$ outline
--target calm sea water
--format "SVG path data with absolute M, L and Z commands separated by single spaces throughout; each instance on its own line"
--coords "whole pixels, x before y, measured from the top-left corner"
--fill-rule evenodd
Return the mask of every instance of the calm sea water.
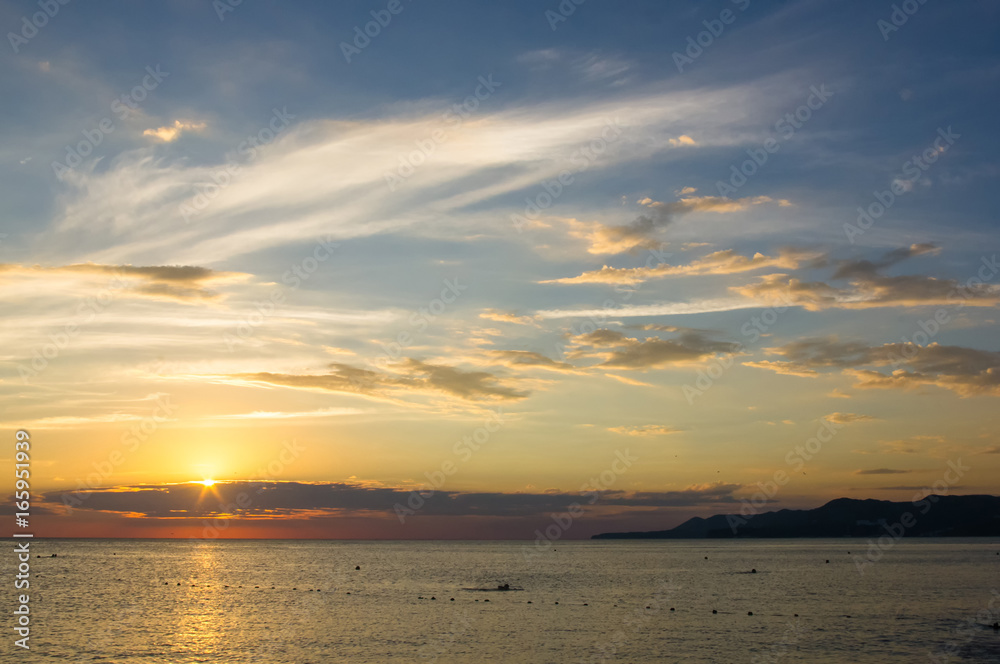
M 58 553 L 58 558 L 33 558 L 31 653 L 12 652 L 11 583 L 4 581 L 2 658 L 12 662 L 216 663 L 431 662 L 802 662 L 825 663 L 1000 662 L 1000 634 L 988 627 L 1000 617 L 1000 541 L 902 540 L 861 576 L 851 556 L 863 551 L 867 543 L 855 540 L 807 540 L 719 542 L 565 542 L 539 556 L 526 558 L 522 542 L 110 541 L 34 541 L 32 555 Z M 524 591 L 484 592 L 467 588 L 493 588 L 504 583 Z M 12 579 L 11 554 L 3 557 L 4 579 Z

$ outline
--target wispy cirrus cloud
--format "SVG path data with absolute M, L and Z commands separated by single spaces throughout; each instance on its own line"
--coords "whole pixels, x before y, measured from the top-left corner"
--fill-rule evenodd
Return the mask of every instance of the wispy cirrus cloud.
M 821 252 L 790 248 L 781 248 L 776 256 L 770 257 L 757 252 L 751 257 L 742 256 L 733 250 L 718 251 L 684 265 L 671 265 L 663 264 L 652 267 L 622 268 L 614 268 L 606 265 L 599 270 L 585 272 L 578 276 L 542 281 L 539 283 L 551 283 L 568 284 L 593 283 L 635 285 L 652 279 L 673 276 L 706 275 L 720 275 L 735 274 L 759 269 L 770 268 L 796 269 L 805 261 L 821 257 Z
M 683 429 L 676 428 L 663 425 L 634 425 L 630 426 L 624 426 L 612 427 L 607 430 L 622 435 L 635 436 L 659 436 L 670 435 L 682 432 Z
M 464 400 L 480 400 L 484 399 L 513 400 L 522 399 L 528 396 L 527 392 L 508 386 L 493 374 L 485 371 L 467 371 L 450 366 L 434 364 L 412 359 L 407 359 L 391 366 L 391 370 L 371 370 L 341 363 L 329 364 L 330 372 L 319 374 L 248 373 L 229 375 L 229 379 L 287 387 L 334 392 L 352 393 L 369 396 L 388 396 L 396 398 L 415 392 L 441 393 Z
M 45 289 L 45 284 L 60 279 L 91 276 L 114 277 L 123 281 L 121 287 L 133 295 L 180 300 L 211 300 L 219 296 L 207 286 L 245 280 L 252 276 L 244 273 L 218 271 L 199 266 L 179 265 L 141 266 L 86 263 L 46 267 L 36 265 L 0 264 L 0 281 L 7 282 L 8 292 L 19 287 L 9 282 L 16 279 L 22 282 L 21 288 L 30 288 L 37 294 L 41 280 L 41 289 Z M 126 285 L 124 280 L 132 280 Z

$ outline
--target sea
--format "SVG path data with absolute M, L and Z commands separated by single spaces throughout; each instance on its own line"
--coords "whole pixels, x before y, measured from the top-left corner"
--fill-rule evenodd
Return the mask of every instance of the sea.
M 871 544 L 868 540 L 565 541 L 543 549 L 526 542 L 398 541 L 335 541 L 37 540 L 32 543 L 30 590 L 13 590 L 16 556 L 3 555 L 2 656 L 3 662 L 52 662 L 273 664 L 422 662 L 507 663 L 633 662 L 748 663 L 1000 663 L 1000 633 L 991 627 L 1000 617 L 1000 540 L 922 539 Z M 14 646 L 15 595 L 30 594 L 30 651 Z

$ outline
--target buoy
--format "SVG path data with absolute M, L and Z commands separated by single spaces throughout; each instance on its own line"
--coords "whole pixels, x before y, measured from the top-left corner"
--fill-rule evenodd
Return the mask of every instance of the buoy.
M 649 606 L 644 607 L 648 610 L 652 607 Z
M 453 602 L 455 601 L 454 598 L 452 598 L 449 600 Z
M 748 611 L 748 616 L 753 616 L 753 612 L 752 611 Z
M 557 605 L 560 603 L 557 601 L 555 602 L 553 603 Z
M 491 601 L 488 599 L 483 600 L 486 602 L 487 602 Z
M 360 566 L 355 566 L 357 567 L 354 569 L 359 570 L 361 569 Z
M 432 600 L 436 600 L 436 597 L 432 596 L 431 599 Z
M 533 602 L 529 600 L 528 599 L 527 603 L 530 604 Z
M 757 573 L 756 569 L 755 568 L 751 570 L 751 573 Z
M 717 614 L 718 613 L 717 610 L 713 609 L 712 612 L 713 614 Z
M 799 614 L 795 613 L 794 615 L 793 613 L 793 617 L 799 617 Z
M 671 607 L 670 610 L 672 612 L 676 611 L 675 610 L 675 608 Z

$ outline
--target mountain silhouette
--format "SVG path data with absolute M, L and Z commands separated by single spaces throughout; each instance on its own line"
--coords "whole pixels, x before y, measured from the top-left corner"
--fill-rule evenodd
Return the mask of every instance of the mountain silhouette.
M 639 532 L 616 532 L 594 535 L 591 539 L 657 539 L 847 537 L 871 537 L 890 534 L 896 537 L 961 537 L 1000 536 L 1000 497 L 984 495 L 947 496 L 932 494 L 913 502 L 897 502 L 869 499 L 837 498 L 818 508 L 807 510 L 782 510 L 757 513 L 718 514 L 707 518 L 695 517 L 670 530 Z

